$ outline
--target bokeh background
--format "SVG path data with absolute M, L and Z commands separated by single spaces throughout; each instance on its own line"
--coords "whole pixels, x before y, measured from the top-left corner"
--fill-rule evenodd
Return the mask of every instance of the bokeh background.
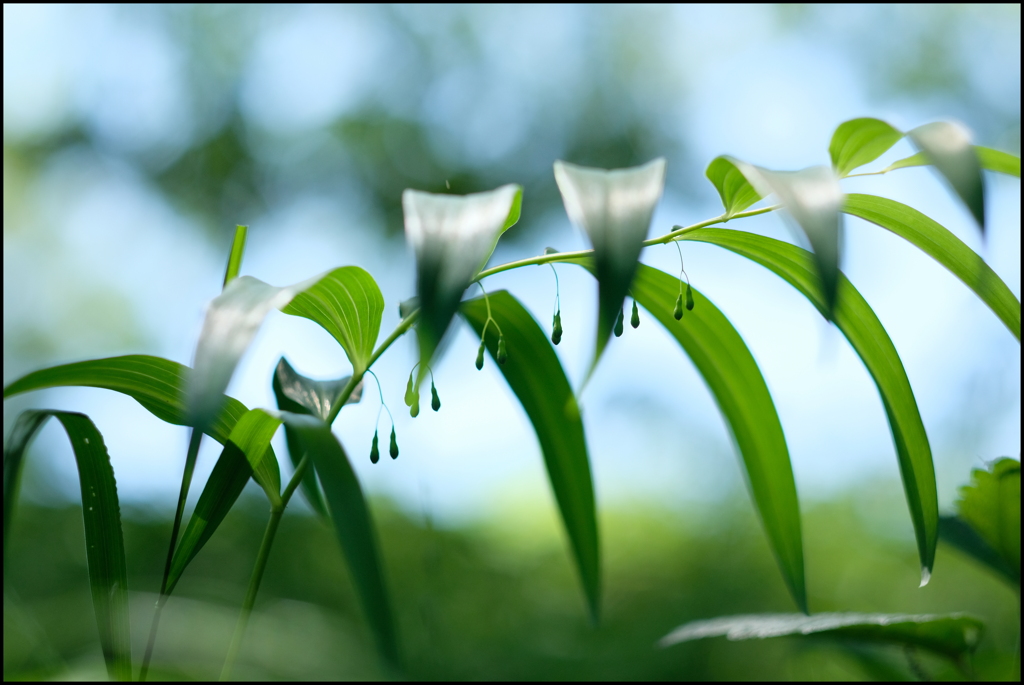
M 466 194 L 514 181 L 525 186 L 522 220 L 501 240 L 495 261 L 586 246 L 564 214 L 551 171 L 554 159 L 613 168 L 668 157 L 668 182 L 651 235 L 720 214 L 717 196 L 702 170 L 719 153 L 784 170 L 827 162 L 827 142 L 838 123 L 857 116 L 878 116 L 905 130 L 940 117 L 961 120 L 983 144 L 1020 154 L 1020 11 L 1019 6 L 780 6 L 292 7 L 4 7 L 4 383 L 44 365 L 141 352 L 189 364 L 206 302 L 218 294 L 234 225 L 251 226 L 243 272 L 280 286 L 347 263 L 368 268 L 386 296 L 385 332 L 398 321 L 397 303 L 413 294 L 413 258 L 403 239 L 400 194 L 405 187 Z M 605 622 L 589 626 L 532 429 L 496 369 L 474 370 L 475 342 L 463 326 L 434 370 L 444 408 L 410 419 L 400 401 L 414 353 L 412 340 L 394 346 L 376 368 L 395 418 L 402 456 L 372 466 L 366 456 L 380 405 L 373 392 L 343 413 L 335 427 L 373 501 L 412 678 L 677 678 L 860 677 L 908 672 L 898 654 L 776 641 L 757 645 L 716 642 L 658 651 L 652 643 L 683 621 L 729 613 L 793 610 L 752 511 L 729 434 L 704 384 L 674 342 L 642 313 L 642 325 L 614 342 L 581 398 L 600 510 L 607 580 Z M 844 339 L 801 296 L 761 267 L 705 244 L 682 248 L 689 278 L 732 319 L 760 363 L 786 430 L 804 515 L 813 610 L 972 611 L 991 623 L 976 664 L 989 678 L 1009 673 L 1020 600 L 977 567 L 943 548 L 932 584 L 918 591 L 915 546 L 884 411 L 870 378 Z M 899 239 L 863 222 L 847 219 L 843 268 L 885 324 L 908 370 L 935 453 L 941 506 L 948 511 L 970 470 L 1000 455 L 1020 455 L 1020 346 L 1005 328 L 956 278 Z M 50 426 L 32 447 L 5 572 L 5 677 L 86 677 L 103 674 L 89 602 L 74 460 L 58 426 Z M 254 678 L 383 677 L 330 534 L 298 505 L 278 537 L 238 676 Z M 144 643 L 187 441 L 186 430 L 161 424 L 133 401 L 95 389 L 44 392 L 4 402 L 5 435 L 21 409 L 44 406 L 88 412 L 103 433 L 115 468 L 127 530 L 136 650 Z M 265 521 L 266 506 L 253 488 L 187 574 L 170 605 L 156 659 L 167 676 L 207 679 L 217 674 Z M 987 176 L 990 232 L 986 242 L 930 169 L 843 181 L 847 190 L 891 196 L 936 218 L 982 254 L 1020 298 L 1020 188 L 1018 179 Z M 272 314 L 228 390 L 249 406 L 273 406 L 269 375 L 282 353 L 305 375 L 330 379 L 349 373 L 344 354 L 325 332 L 306 320 Z M 565 335 L 557 353 L 576 387 L 592 346 L 596 286 L 583 271 L 559 266 Z M 556 294 L 551 269 L 530 267 L 489 279 L 489 289 L 510 288 L 547 327 Z M 778 215 L 746 219 L 739 228 L 794 241 Z M 675 273 L 679 259 L 671 246 L 645 250 L 642 261 Z M 218 454 L 210 445 L 201 454 L 195 483 L 202 484 Z M 877 169 L 912 152 L 904 141 L 877 162 Z

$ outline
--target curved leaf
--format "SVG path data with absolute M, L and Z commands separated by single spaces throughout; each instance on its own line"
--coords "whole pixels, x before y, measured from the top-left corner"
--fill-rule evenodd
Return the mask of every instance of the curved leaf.
M 915 531 L 923 573 L 922 583 L 926 583 L 933 566 L 937 536 L 938 516 L 936 482 L 930 446 L 908 378 L 894 346 L 872 309 L 848 280 L 840 273 L 839 294 L 832 318 L 864 363 L 879 390 L 892 432 L 905 491 Z M 826 301 L 815 273 L 811 255 L 801 248 L 776 240 L 739 231 L 719 229 L 700 229 L 683 234 L 680 239 L 712 243 L 733 251 L 766 267 L 787 281 L 810 300 L 822 315 L 826 315 Z
M 973 251 L 947 229 L 917 210 L 890 199 L 870 195 L 850 194 L 846 197 L 842 211 L 874 223 L 906 239 L 947 268 L 978 295 L 992 310 L 1015 336 L 1020 341 L 1020 303 L 1009 288 L 978 254 Z
M 594 492 L 583 426 L 575 397 L 559 361 L 544 332 L 525 308 L 509 293 L 500 291 L 489 295 L 491 315 L 504 335 L 508 354 L 506 362 L 497 366 L 525 410 L 537 435 L 552 488 L 573 549 L 592 616 L 596 620 L 599 614 L 601 581 L 599 536 L 597 527 Z M 481 298 L 462 303 L 461 313 L 479 336 L 483 335 L 488 315 L 487 303 Z M 496 359 L 498 338 L 496 325 L 488 325 L 485 343 L 492 357 Z
M 973 146 L 984 169 L 1014 176 L 1020 179 L 1020 157 L 1009 153 L 982 146 Z M 931 162 L 927 155 L 922 151 L 909 157 L 899 160 L 877 173 L 886 173 L 897 169 L 920 166 L 928 166 Z
M 970 141 L 970 134 L 962 126 L 949 122 L 934 122 L 912 129 L 907 135 L 919 150 L 925 153 L 941 176 L 945 179 L 971 212 L 983 233 L 985 229 L 984 184 L 979 157 Z
M 588 374 L 592 373 L 610 337 L 637 268 L 639 256 L 652 219 L 653 212 L 663 193 L 666 163 L 663 157 L 641 166 L 625 169 L 606 170 L 584 167 L 560 161 L 554 163 L 555 178 L 569 219 L 585 231 L 594 249 L 595 275 L 598 281 L 599 303 L 595 353 Z
M 871 118 L 857 118 L 843 123 L 836 129 L 830 142 L 829 151 L 833 167 L 839 177 L 845 177 L 853 170 L 876 159 L 888 150 L 903 137 L 903 133 L 882 120 Z
M 706 170 L 706 177 L 711 181 L 718 191 L 725 209 L 725 216 L 727 220 L 761 199 L 762 195 L 753 187 L 738 167 L 739 161 L 727 156 L 719 156 L 710 163 Z
M 300 414 L 309 414 L 326 421 L 330 414 L 335 401 L 346 386 L 351 377 L 345 377 L 332 381 L 317 381 L 298 374 L 283 356 L 275 370 L 272 383 L 278 408 L 285 411 Z M 311 506 L 321 517 L 326 518 L 327 512 L 316 476 L 315 469 L 312 465 L 306 469 L 301 483 L 304 495 Z M 297 467 L 303 455 L 298 437 L 291 428 L 286 425 L 285 432 L 289 455 L 294 467 Z M 363 383 L 360 381 L 345 404 L 357 403 L 361 398 Z
M 807 605 L 799 502 L 784 434 L 769 391 L 755 360 L 739 334 L 720 310 L 696 289 L 692 289 L 695 306 L 678 322 L 673 315 L 674 304 L 680 290 L 680 282 L 677 278 L 641 264 L 632 287 L 633 297 L 661 322 L 683 348 L 705 380 L 726 420 L 741 456 L 752 496 L 785 581 L 799 608 L 806 613 Z
M 119 680 L 132 680 L 128 589 L 125 554 L 115 477 L 102 436 L 90 419 L 82 413 L 28 410 L 20 415 L 4 450 L 5 550 L 18 476 L 25 450 L 49 417 L 56 417 L 67 432 L 77 463 L 81 491 L 87 560 L 93 602 L 101 646 L 109 677 Z
M 433 356 L 458 308 L 463 293 L 488 259 L 502 233 L 518 219 L 522 190 L 520 186 L 509 184 L 488 192 L 461 196 L 434 194 L 408 189 L 403 192 L 402 201 L 406 236 L 416 255 L 417 269 L 417 295 L 420 301 L 421 314 L 417 329 L 421 362 L 420 379 L 425 375 L 427 364 Z
M 1021 466 L 1019 461 L 1008 458 L 1003 458 L 996 461 L 989 470 L 973 469 L 971 483 L 961 488 L 960 497 L 957 503 L 959 518 L 965 521 L 1001 558 L 1011 568 L 1019 582 L 1020 572 L 1021 521 L 1020 512 L 1020 494 Z
M 924 648 L 956 660 L 977 648 L 985 625 L 978 619 L 960 614 L 935 615 L 881 614 L 852 613 L 825 613 L 808 616 L 797 614 L 766 614 L 742 615 L 695 621 L 681 626 L 660 640 L 659 646 L 666 647 L 683 642 L 711 637 L 724 636 L 731 640 L 759 639 L 786 636 L 823 636 L 837 639 L 896 644 Z
M 297 294 L 282 310 L 286 314 L 307 318 L 319 324 L 333 336 L 344 349 L 356 373 L 360 373 L 366 369 L 373 352 L 379 332 L 384 305 L 384 299 L 373 277 L 360 267 L 349 266 L 335 269 L 327 273 L 312 285 Z

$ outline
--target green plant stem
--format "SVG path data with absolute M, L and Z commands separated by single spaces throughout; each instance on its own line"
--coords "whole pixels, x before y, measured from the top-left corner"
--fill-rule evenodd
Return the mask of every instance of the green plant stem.
M 538 265 L 575 259 L 593 254 L 593 249 L 569 252 L 557 252 L 515 261 L 493 267 L 480 272 L 473 281 L 475 282 L 502 272 L 529 265 Z M 739 213 L 728 219 L 723 215 L 685 227 L 677 227 L 672 231 L 662 236 L 644 241 L 642 246 L 651 246 L 669 243 L 688 232 L 733 219 L 755 216 L 779 209 L 780 204 Z
M 253 570 L 242 607 L 240 616 L 234 632 L 220 677 L 221 682 L 228 680 L 239 651 L 255 601 L 279 524 L 287 505 L 303 477 L 309 463 L 309 455 L 305 454 L 300 461 L 281 497 L 280 501 L 271 507 L 270 516 Z
M 173 556 L 177 542 L 186 502 L 203 433 L 194 427 L 191 433 L 176 511 L 171 534 L 159 596 L 156 606 L 147 647 L 140 670 L 139 680 L 144 682 L 147 676 L 163 607 L 166 603 L 168 596 L 166 591 L 172 563 Z

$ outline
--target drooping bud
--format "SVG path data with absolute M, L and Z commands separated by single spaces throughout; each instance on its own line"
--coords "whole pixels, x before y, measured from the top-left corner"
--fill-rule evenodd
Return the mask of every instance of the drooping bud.
M 475 363 L 476 368 L 479 370 L 483 369 L 484 359 L 485 345 L 483 341 L 481 341 Z
M 692 311 L 694 307 L 694 300 L 691 287 L 687 282 L 686 295 L 686 309 Z
M 371 463 L 377 463 L 379 460 L 378 433 L 376 429 L 375 431 L 371 446 L 370 457 Z
M 392 459 L 397 459 L 399 452 L 397 443 L 395 429 L 393 425 L 391 433 L 389 453 Z
M 631 325 L 635 330 L 640 324 L 638 308 L 636 301 L 634 299 L 632 306 L 631 321 Z
M 560 310 L 554 315 L 551 339 L 554 345 L 558 345 L 562 336 L 562 325 L 561 323 Z
M 620 337 L 623 332 L 623 322 L 624 316 L 623 311 L 620 307 L 620 310 L 616 319 L 613 331 L 616 337 Z
M 503 334 L 499 334 L 498 347 L 497 351 L 496 358 L 499 364 L 504 365 L 507 360 L 507 353 L 505 339 Z
M 410 416 L 414 418 L 418 416 L 420 409 L 419 400 L 418 395 L 410 407 Z
M 411 372 L 408 380 L 404 398 L 405 404 L 411 407 L 415 400 L 415 394 L 413 385 L 414 383 L 413 372 Z
M 680 320 L 683 316 L 683 296 L 681 292 L 677 297 L 674 308 L 673 315 L 676 320 Z

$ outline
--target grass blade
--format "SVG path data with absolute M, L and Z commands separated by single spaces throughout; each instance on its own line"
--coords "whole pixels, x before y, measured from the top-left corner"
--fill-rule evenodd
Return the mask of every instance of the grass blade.
M 871 308 L 849 281 L 840 273 L 837 304 L 832 318 L 862 360 L 878 388 L 892 432 L 905 491 L 915 531 L 922 568 L 922 584 L 927 582 L 933 565 L 937 540 L 938 512 L 934 466 L 929 443 L 910 383 L 894 345 Z M 776 240 L 739 231 L 720 229 L 700 229 L 685 234 L 680 238 L 715 244 L 747 257 L 776 273 L 807 297 L 823 316 L 827 313 L 826 300 L 816 276 L 811 254 L 801 248 Z
M 880 614 L 852 613 L 825 613 L 808 616 L 797 614 L 768 614 L 742 615 L 695 621 L 677 628 L 659 641 L 659 646 L 666 647 L 691 640 L 723 636 L 731 640 L 760 639 L 787 636 L 815 636 L 864 642 L 894 644 L 923 648 L 958 661 L 977 648 L 985 626 L 979 619 L 959 614 L 934 615 Z
M 504 290 L 489 295 L 491 315 L 505 336 L 508 358 L 505 363 L 497 365 L 526 412 L 537 435 L 547 471 L 564 524 L 570 540 L 592 617 L 596 620 L 599 615 L 601 584 L 600 549 L 595 507 L 595 498 L 583 426 L 575 397 L 559 361 L 544 332 L 529 313 L 514 297 Z M 480 298 L 463 303 L 461 313 L 478 334 L 482 335 L 488 312 L 485 300 Z M 498 338 L 495 326 L 489 325 L 485 342 L 491 356 L 496 358 Z
M 244 252 L 247 235 L 247 226 L 242 225 L 238 225 L 235 232 L 227 266 L 225 272 L 223 287 L 225 287 L 238 276 Z
M 847 176 L 853 170 L 876 159 L 887 151 L 905 135 L 887 123 L 878 119 L 870 118 L 857 118 L 843 123 L 836 129 L 830 142 L 829 151 L 833 167 L 840 178 Z
M 29 410 L 19 417 L 5 451 L 5 541 L 14 499 L 13 492 L 24 453 L 32 439 L 48 418 L 53 416 L 62 424 L 70 440 L 77 464 L 81 491 L 87 558 L 93 602 L 101 648 L 110 678 L 124 681 L 132 679 L 128 590 L 125 554 L 116 484 L 113 471 L 102 436 L 88 416 L 71 412 Z
M 599 298 L 595 353 L 588 374 L 592 373 L 610 337 L 637 268 L 639 256 L 652 219 L 653 212 L 663 193 L 666 163 L 663 157 L 638 167 L 610 170 L 587 168 L 556 160 L 554 167 L 555 178 L 570 220 L 585 231 L 594 249 L 594 274 L 598 281 Z
M 633 295 L 640 304 L 659 320 L 684 349 L 708 385 L 730 429 L 741 457 L 751 494 L 786 584 L 798 607 L 806 613 L 807 604 L 799 502 L 784 433 L 767 386 L 755 360 L 739 334 L 720 310 L 696 289 L 692 289 L 696 306 L 680 321 L 673 317 L 674 303 L 680 290 L 679 279 L 641 264 L 632 288 Z
M 322 276 L 312 285 L 298 293 L 282 310 L 286 314 L 307 318 L 317 323 L 330 333 L 345 351 L 356 373 L 364 372 L 373 352 L 379 332 L 384 305 L 384 299 L 373 277 L 360 267 L 348 266 L 335 269 Z
M 843 212 L 867 220 L 900 236 L 909 241 L 948 269 L 980 297 L 1016 337 L 1020 341 L 1021 328 L 1020 323 L 1021 310 L 1020 303 L 1007 286 L 982 258 L 947 229 L 915 209 L 890 199 L 862 194 L 850 194 L 845 197 Z
M 979 156 L 970 142 L 970 133 L 960 125 L 949 122 L 935 122 L 912 129 L 907 135 L 932 163 L 940 175 L 944 178 L 967 207 L 984 233 L 985 228 L 984 183 Z

